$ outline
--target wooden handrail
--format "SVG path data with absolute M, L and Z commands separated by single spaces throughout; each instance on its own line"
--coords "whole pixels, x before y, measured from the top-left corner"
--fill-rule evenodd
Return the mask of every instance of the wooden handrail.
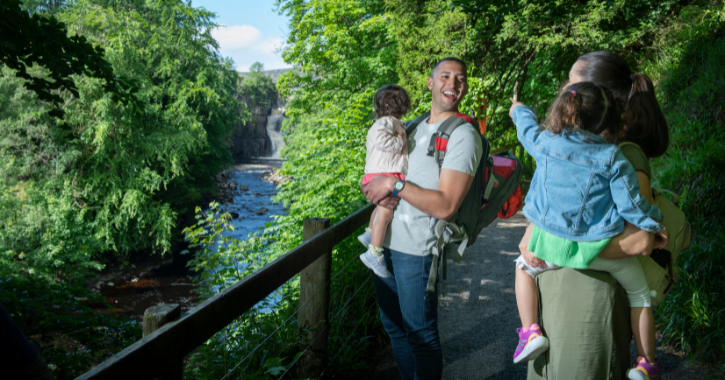
M 288 281 L 358 229 L 367 223 L 375 206 L 368 204 L 333 226 L 288 252 L 262 268 L 215 295 L 203 303 L 181 316 L 178 320 L 167 323 L 162 327 L 121 351 L 77 378 L 75 380 L 118 379 L 153 379 L 159 377 L 166 377 L 169 368 L 177 368 L 183 358 L 233 321 Z M 515 148 L 521 144 L 516 143 L 491 150 L 490 155 Z
M 166 368 L 177 365 L 181 359 L 281 286 L 321 256 L 369 221 L 374 205 L 369 204 L 313 238 L 288 252 L 262 268 L 222 291 L 183 315 L 176 321 L 169 323 L 121 351 L 77 378 L 75 380 L 106 379 L 153 379 L 164 374 Z

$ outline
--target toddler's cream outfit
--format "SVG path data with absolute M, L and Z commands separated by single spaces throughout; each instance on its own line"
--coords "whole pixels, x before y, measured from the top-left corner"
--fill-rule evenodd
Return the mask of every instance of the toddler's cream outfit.
M 407 173 L 408 167 L 408 155 L 405 128 L 404 124 L 398 119 L 389 116 L 385 116 L 378 119 L 368 131 L 366 144 L 367 152 L 366 159 L 365 174 L 392 173 L 401 173 L 404 177 Z

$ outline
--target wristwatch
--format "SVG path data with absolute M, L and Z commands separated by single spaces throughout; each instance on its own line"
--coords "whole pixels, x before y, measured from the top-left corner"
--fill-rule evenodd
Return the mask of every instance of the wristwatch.
M 394 188 L 392 194 L 393 197 L 397 197 L 399 192 L 402 191 L 405 185 L 405 183 L 403 180 L 399 180 L 394 184 Z

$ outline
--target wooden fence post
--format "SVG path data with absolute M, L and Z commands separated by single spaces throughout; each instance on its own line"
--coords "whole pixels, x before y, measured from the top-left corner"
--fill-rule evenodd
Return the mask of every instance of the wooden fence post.
M 165 324 L 179 318 L 181 313 L 181 308 L 179 304 L 159 304 L 161 305 L 154 306 L 145 310 L 143 318 L 143 337 L 149 335 L 160 328 Z M 159 378 L 162 380 L 179 380 L 183 378 L 183 358 L 179 358 L 178 362 L 172 368 L 166 368 L 164 375 Z
M 328 354 L 328 328 L 330 289 L 328 283 L 331 277 L 331 267 L 332 247 L 328 247 L 325 253 L 301 272 L 299 305 L 302 307 L 298 314 L 298 325 L 300 329 L 308 329 L 307 341 L 312 345 L 300 359 L 297 373 L 297 377 L 317 377 L 323 371 L 327 364 Z M 306 242 L 330 226 L 330 220 L 325 218 L 304 219 L 303 238 Z

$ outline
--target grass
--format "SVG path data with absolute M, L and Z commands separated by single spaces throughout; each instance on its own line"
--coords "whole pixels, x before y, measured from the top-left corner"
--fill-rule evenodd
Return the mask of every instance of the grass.
M 658 85 L 658 95 L 669 124 L 671 144 L 667 154 L 663 157 L 653 161 L 655 187 L 670 189 L 683 195 L 680 205 L 694 229 L 692 247 L 680 255 L 677 262 L 680 272 L 679 280 L 663 304 L 657 309 L 656 314 L 663 341 L 688 353 L 693 359 L 719 368 L 718 372 L 725 373 L 725 262 L 725 193 L 725 85 L 725 14 L 725 2 L 719 1 L 699 6 L 691 6 L 684 9 L 676 21 L 662 37 L 663 45 L 658 47 L 658 56 L 644 65 L 644 71 L 652 76 Z

